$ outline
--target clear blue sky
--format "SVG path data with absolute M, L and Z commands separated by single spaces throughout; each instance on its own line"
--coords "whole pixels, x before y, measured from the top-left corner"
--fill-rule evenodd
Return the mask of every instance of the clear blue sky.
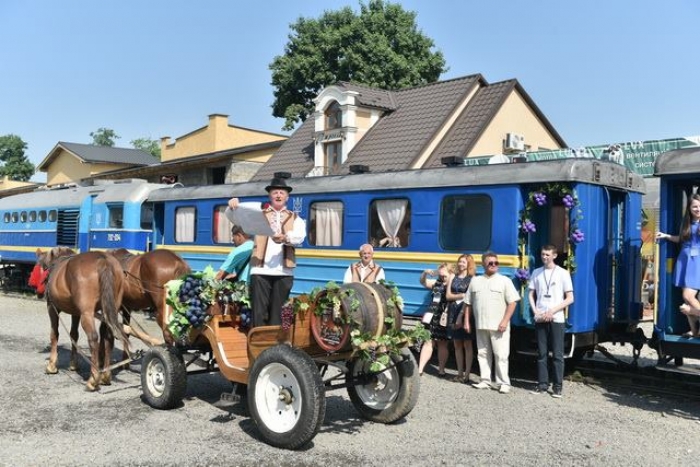
M 323 12 L 348 5 L 357 10 L 360 1 L 340 0 L 199 1 L 169 0 L 1 0 L 0 5 L 0 135 L 17 134 L 28 144 L 27 156 L 37 165 L 59 141 L 91 143 L 90 133 L 101 127 L 112 128 L 120 137 L 116 145 L 129 148 L 131 140 L 142 137 L 180 136 L 206 124 L 209 113 L 227 114 L 231 124 L 280 133 L 284 120 L 271 117 L 273 94 L 268 66 L 275 55 L 282 55 L 291 23 L 301 16 L 318 18 Z M 480 72 L 490 83 L 516 77 L 570 147 L 700 135 L 700 58 L 700 2 L 694 0 L 538 1 L 408 0 L 395 2 L 416 13 L 418 26 L 445 55 L 449 70 L 441 80 Z M 44 173 L 32 180 L 45 181 Z

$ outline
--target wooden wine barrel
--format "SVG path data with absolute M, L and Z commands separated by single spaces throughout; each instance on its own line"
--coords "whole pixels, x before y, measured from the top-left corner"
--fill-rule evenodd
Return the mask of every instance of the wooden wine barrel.
M 333 290 L 322 291 L 317 296 L 313 313 L 311 317 L 311 330 L 315 340 L 320 347 L 329 352 L 347 350 L 351 349 L 350 332 L 354 329 L 358 329 L 362 333 L 368 333 L 376 337 L 380 336 L 386 332 L 385 319 L 389 313 L 394 319 L 394 327 L 400 329 L 402 325 L 402 310 L 387 306 L 387 302 L 393 294 L 390 289 L 380 284 L 349 283 L 340 286 L 340 292 Z M 337 312 L 331 309 L 322 310 L 324 298 L 331 293 L 340 295 L 340 308 Z M 354 307 L 353 301 L 358 301 L 359 306 Z

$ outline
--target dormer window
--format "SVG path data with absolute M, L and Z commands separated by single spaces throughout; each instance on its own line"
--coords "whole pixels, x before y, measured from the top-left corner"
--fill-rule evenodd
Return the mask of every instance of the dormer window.
M 335 101 L 326 109 L 325 116 L 325 130 L 337 129 L 342 127 L 342 111 L 339 104 Z

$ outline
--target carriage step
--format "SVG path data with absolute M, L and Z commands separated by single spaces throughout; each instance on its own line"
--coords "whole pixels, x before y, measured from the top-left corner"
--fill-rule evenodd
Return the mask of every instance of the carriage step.
M 221 402 L 232 403 L 239 403 L 241 400 L 241 396 L 237 394 L 233 393 L 222 393 L 220 396 L 220 400 Z

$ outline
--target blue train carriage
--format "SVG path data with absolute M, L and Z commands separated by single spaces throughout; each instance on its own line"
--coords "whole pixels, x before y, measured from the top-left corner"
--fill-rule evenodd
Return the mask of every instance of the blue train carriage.
M 472 253 L 480 267 L 480 254 L 490 249 L 499 255 L 501 273 L 512 277 L 525 296 L 527 286 L 515 277 L 519 269 L 532 270 L 539 262 L 539 246 L 553 241 L 563 252 L 561 262 L 574 257 L 569 239 L 572 225 L 585 233 L 585 241 L 575 245 L 577 269 L 574 275 L 576 302 L 569 312 L 569 348 L 588 349 L 615 333 L 623 334 L 640 319 L 642 306 L 640 301 L 641 275 L 639 259 L 642 179 L 619 165 L 600 161 L 571 159 L 552 161 L 482 166 L 454 166 L 423 170 L 293 179 L 288 182 L 293 188 L 288 207 L 300 213 L 307 223 L 307 240 L 297 251 L 298 265 L 292 294 L 307 292 L 332 280 L 341 283 L 346 266 L 358 259 L 358 247 L 365 242 L 375 245 L 375 260 L 385 268 L 387 279 L 397 284 L 405 301 L 404 315 L 418 319 L 425 311 L 430 294 L 418 283 L 421 271 L 443 262 L 455 263 L 460 253 Z M 155 222 L 154 238 L 158 248 L 170 248 L 185 258 L 193 268 L 218 267 L 231 248 L 228 222 L 223 214 L 228 199 L 234 195 L 245 201 L 266 202 L 265 181 L 229 185 L 170 188 L 152 192 L 148 200 L 154 204 Z M 517 345 L 533 349 L 532 325 L 527 300 L 523 300 L 513 320 Z M 550 203 L 529 209 L 527 201 L 535 191 L 550 193 Z M 562 189 L 576 197 L 577 209 L 568 210 L 553 189 Z M 537 231 L 520 236 L 523 211 L 530 215 Z
M 680 366 L 684 357 L 700 359 L 700 338 L 686 338 L 682 335 L 690 330 L 686 316 L 679 311 L 679 306 L 683 303 L 682 290 L 673 284 L 673 270 L 680 246 L 670 241 L 659 241 L 655 247 L 655 267 L 656 299 L 654 303 L 654 331 L 650 344 L 658 353 L 659 363 L 666 363 L 672 359 Z M 687 208 L 689 198 L 700 190 L 700 148 L 690 148 L 666 152 L 658 156 L 655 165 L 654 175 L 660 179 L 658 230 L 675 235 L 679 233 L 682 221 Z
M 37 249 L 47 249 L 57 246 L 66 246 L 80 251 L 124 247 L 138 253 L 148 250 L 152 235 L 152 213 L 149 205 L 142 209 L 143 203 L 149 192 L 165 185 L 151 184 L 138 180 L 98 181 L 93 185 L 41 190 L 0 199 L 0 260 L 5 265 L 10 265 L 25 272 L 35 263 Z

